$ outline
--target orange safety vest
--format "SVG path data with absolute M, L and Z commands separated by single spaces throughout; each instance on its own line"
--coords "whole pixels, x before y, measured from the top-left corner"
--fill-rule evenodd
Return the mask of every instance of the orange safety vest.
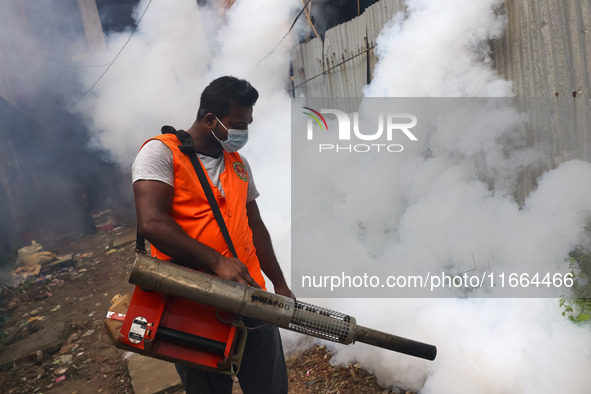
M 233 257 L 223 236 L 190 159 L 177 147 L 181 144 L 175 134 L 163 134 L 153 138 L 161 141 L 167 145 L 173 153 L 174 173 L 174 196 L 170 215 L 183 229 L 192 238 L 214 249 L 226 257 Z M 253 242 L 252 231 L 248 224 L 246 201 L 249 181 L 246 169 L 238 153 L 228 153 L 224 151 L 225 169 L 220 175 L 220 181 L 226 197 L 213 185 L 208 174 L 207 178 L 220 209 L 236 251 L 238 259 L 246 265 L 251 276 L 265 291 L 265 283 Z M 172 258 L 157 250 L 152 244 L 151 248 L 153 257 L 163 260 L 168 260 Z

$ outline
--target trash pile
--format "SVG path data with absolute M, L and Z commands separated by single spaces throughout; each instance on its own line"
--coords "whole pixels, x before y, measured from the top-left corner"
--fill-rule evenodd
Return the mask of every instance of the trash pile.
M 121 351 L 100 341 L 99 334 L 109 302 L 115 291 L 126 291 L 129 262 L 134 260 L 135 252 L 131 240 L 135 239 L 135 228 L 117 227 L 113 230 L 99 231 L 92 235 L 67 239 L 55 245 L 55 249 L 47 248 L 35 241 L 18 250 L 17 259 L 9 269 L 0 274 L 0 388 L 0 392 L 14 394 L 42 393 L 47 391 L 74 393 L 94 392 L 127 393 L 132 391 L 125 360 L 121 356 Z
M 18 250 L 16 262 L 16 269 L 4 277 L 4 285 L 11 287 L 17 287 L 30 278 L 36 277 L 45 272 L 67 266 L 71 266 L 75 264 L 72 254 L 57 256 L 51 252 L 42 250 L 44 249 L 40 244 L 33 240 L 30 246 L 24 247 Z

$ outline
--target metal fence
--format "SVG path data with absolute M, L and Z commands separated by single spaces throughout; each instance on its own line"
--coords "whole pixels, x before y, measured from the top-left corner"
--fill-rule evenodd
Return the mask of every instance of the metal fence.
M 513 83 L 513 89 L 517 98 L 524 97 L 550 98 L 554 100 L 553 111 L 533 111 L 526 137 L 527 144 L 544 146 L 547 158 L 541 168 L 529 169 L 522 174 L 518 194 L 520 199 L 532 189 L 540 173 L 570 159 L 579 159 L 591 161 L 591 0 L 506 0 L 504 11 L 508 17 L 505 35 L 500 39 L 491 42 L 492 58 L 498 72 Z M 377 38 L 384 25 L 406 7 L 403 0 L 382 0 L 367 9 L 362 15 L 327 31 L 323 43 L 318 37 L 300 45 L 293 53 L 293 67 L 294 97 L 361 97 L 364 86 L 371 81 L 373 69 L 378 60 L 373 49 Z M 532 108 L 523 108 L 529 112 Z

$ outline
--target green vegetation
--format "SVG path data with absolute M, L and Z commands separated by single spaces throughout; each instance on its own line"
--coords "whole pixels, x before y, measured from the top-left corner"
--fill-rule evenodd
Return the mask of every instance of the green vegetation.
M 572 297 L 568 297 L 564 296 L 559 299 L 559 305 L 565 310 L 561 313 L 573 322 L 578 323 L 591 320 L 591 285 L 589 278 L 591 271 L 591 253 L 587 253 L 579 256 L 570 258 L 569 268 L 574 280 L 572 288 Z

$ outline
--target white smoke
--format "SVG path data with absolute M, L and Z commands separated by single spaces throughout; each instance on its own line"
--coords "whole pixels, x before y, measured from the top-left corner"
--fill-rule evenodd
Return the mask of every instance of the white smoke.
M 541 272 L 567 272 L 568 253 L 579 247 L 588 249 L 589 239 L 583 228 L 588 218 L 590 185 L 591 164 L 583 161 L 569 161 L 540 176 L 537 187 L 520 206 L 513 197 L 517 172 L 526 166 L 538 163 L 542 155 L 535 150 L 521 145 L 515 132 L 526 119 L 509 110 L 504 114 L 493 112 L 499 121 L 494 129 L 481 112 L 474 114 L 474 128 L 458 128 L 441 120 L 423 148 L 405 155 L 405 163 L 394 163 L 389 170 L 391 179 L 382 178 L 394 191 L 391 196 L 371 195 L 371 202 L 361 208 L 353 203 L 360 198 L 353 189 L 364 189 L 363 170 L 346 171 L 348 178 L 357 180 L 350 186 L 341 178 L 327 177 L 316 192 L 339 202 L 331 217 L 342 222 L 332 223 L 331 237 L 340 237 L 343 244 L 359 242 L 359 230 L 349 225 L 354 218 L 364 221 L 365 259 L 382 265 L 396 263 L 400 265 L 456 270 L 479 269 L 518 269 L 538 266 Z M 344 364 L 358 362 L 376 374 L 380 382 L 387 387 L 401 387 L 424 393 L 587 393 L 591 383 L 591 337 L 588 326 L 576 326 L 563 317 L 557 299 L 360 299 L 356 300 L 318 300 L 324 305 L 355 316 L 359 324 L 437 345 L 439 352 L 434 363 L 358 344 L 348 347 L 335 345 L 333 363 Z M 411 97 L 485 97 L 512 96 L 511 83 L 502 79 L 492 68 L 487 40 L 503 36 L 505 18 L 499 8 L 503 2 L 498 0 L 407 0 L 408 15 L 399 14 L 383 30 L 377 42 L 379 58 L 372 83 L 364 89 L 367 96 Z M 358 261 L 360 256 L 348 256 Z
M 557 303 L 534 299 L 475 299 L 469 300 L 461 299 L 412 300 L 400 299 L 396 300 L 351 300 L 348 308 L 356 311 L 359 324 L 365 325 L 369 322 L 379 329 L 411 338 L 418 338 L 438 345 L 438 355 L 434 363 L 373 348 L 362 344 L 339 348 L 333 362 L 346 364 L 353 361 L 367 367 L 377 375 L 380 383 L 385 386 L 403 387 L 425 393 L 457 393 L 461 394 L 484 393 L 586 393 L 590 377 L 585 372 L 589 367 L 589 332 L 574 325 L 562 317 Z M 371 312 L 362 313 L 371 301 Z M 388 313 L 389 318 L 375 316 Z
M 153 1 L 143 0 L 136 7 L 136 21 L 146 11 L 137 30 L 112 66 L 87 97 L 75 107 L 88 117 L 95 133 L 95 143 L 109 150 L 113 158 L 125 169 L 129 168 L 142 143 L 159 132 L 162 125 L 168 124 L 180 129 L 188 129 L 195 119 L 201 92 L 213 79 L 225 75 L 231 75 L 248 80 L 259 91 L 260 97 L 254 109 L 254 122 L 250 128 L 250 142 L 243 151 L 253 169 L 254 178 L 261 195 L 258 201 L 267 226 L 271 229 L 276 243 L 276 252 L 284 265 L 283 270 L 289 276 L 289 135 L 289 120 L 290 100 L 287 90 L 289 79 L 289 52 L 296 37 L 292 33 L 279 43 L 290 27 L 300 2 L 295 0 L 279 2 L 268 0 L 238 2 L 226 11 L 197 6 L 195 2 L 181 0 Z M 91 64 L 109 64 L 130 37 L 130 30 L 109 35 L 106 52 L 94 55 Z M 84 76 L 84 84 L 90 87 L 104 70 L 100 69 Z
M 163 124 L 170 124 L 180 128 L 188 128 L 196 116 L 200 93 L 211 80 L 223 75 L 232 75 L 249 80 L 259 91 L 261 100 L 255 108 L 255 121 L 269 116 L 268 112 L 279 119 L 284 119 L 276 113 L 279 108 L 287 107 L 289 97 L 285 89 L 289 78 L 287 53 L 292 38 L 288 37 L 269 57 L 256 64 L 271 51 L 290 26 L 293 4 L 260 0 L 253 3 L 239 2 L 224 13 L 181 0 L 150 2 L 146 0 L 139 3 L 136 10 L 137 19 L 146 11 L 137 30 L 114 64 L 92 91 L 78 106 L 92 121 L 97 135 L 97 142 L 111 151 L 115 160 L 126 166 L 130 165 L 142 142 L 157 133 Z M 130 31 L 109 35 L 106 52 L 94 55 L 93 63 L 108 64 L 129 40 Z M 85 81 L 88 86 L 92 85 L 103 70 L 85 74 Z M 265 131 L 257 132 L 256 126 L 254 138 L 260 135 L 275 138 L 277 132 Z M 288 120 L 283 120 L 284 127 L 288 125 Z
M 191 125 L 191 115 L 196 112 L 199 85 L 204 83 L 203 77 L 206 72 L 210 57 L 199 14 L 194 3 L 178 1 L 172 2 L 152 1 L 139 27 L 113 65 L 87 96 L 76 107 L 91 119 L 96 136 L 96 142 L 110 151 L 116 161 L 129 167 L 142 142 L 157 132 L 163 124 L 177 124 L 179 128 Z M 108 64 L 128 41 L 131 31 L 125 31 L 107 36 L 107 49 L 102 53 L 97 53 L 92 60 L 95 64 Z M 86 86 L 92 86 L 104 70 L 96 69 L 94 73 L 85 73 L 84 80 Z M 141 14 L 148 5 L 149 1 L 142 1 L 136 9 L 136 14 Z
M 228 73 L 248 80 L 262 93 L 254 113 L 251 140 L 245 150 L 261 193 L 259 204 L 264 218 L 271 231 L 284 272 L 289 276 L 289 129 L 288 64 L 291 36 L 263 61 L 289 27 L 298 1 L 283 2 L 258 0 L 237 2 L 222 19 L 216 11 L 197 9 L 193 1 L 153 1 L 137 31 L 113 67 L 79 106 L 94 124 L 98 143 L 109 148 L 120 163 L 128 166 L 142 142 L 157 133 L 163 123 L 186 129 L 193 122 L 201 90 L 214 78 Z M 540 158 L 533 150 L 515 148 L 507 155 L 505 143 L 511 141 L 511 129 L 524 120 L 516 115 L 492 134 L 477 129 L 467 137 L 448 128 L 431 137 L 428 157 L 420 151 L 399 168 L 392 181 L 400 190 L 390 199 L 386 196 L 355 213 L 367 223 L 366 237 L 379 252 L 376 261 L 388 260 L 391 253 L 405 253 L 402 261 L 417 262 L 419 253 L 434 260 L 422 262 L 439 267 L 443 259 L 469 264 L 483 264 L 542 259 L 552 262 L 565 258 L 571 249 L 586 242 L 580 213 L 588 208 L 589 184 L 580 180 L 591 179 L 591 164 L 582 162 L 569 162 L 544 175 L 521 207 L 511 198 L 516 170 Z M 586 393 L 591 385 L 591 338 L 587 327 L 575 326 L 562 317 L 556 299 L 364 299 L 356 300 L 316 300 L 325 305 L 355 316 L 361 325 L 438 345 L 438 360 L 430 362 L 358 344 L 346 347 L 335 345 L 334 363 L 358 362 L 375 373 L 384 386 L 399 386 L 425 393 Z M 512 96 L 511 83 L 502 79 L 492 70 L 487 40 L 502 36 L 505 18 L 499 10 L 501 0 L 408 0 L 408 16 L 398 15 L 384 30 L 378 41 L 379 59 L 372 84 L 365 89 L 366 96 L 473 97 Z M 108 52 L 93 61 L 108 64 L 127 39 L 129 32 L 109 36 Z M 328 177 L 318 196 L 335 190 L 347 194 L 347 187 Z M 334 222 L 345 240 L 359 237 L 347 223 Z M 384 226 L 394 227 L 399 237 L 394 245 L 384 238 Z M 297 341 L 291 333 L 283 333 L 288 347 Z M 347 203 L 356 198 L 352 193 L 338 208 L 346 213 Z M 497 189 L 491 192 L 481 176 L 492 181 Z M 86 85 L 93 84 L 99 73 L 86 76 Z M 387 218 L 375 208 L 386 206 L 390 212 Z M 140 2 L 138 14 L 149 2 Z
M 380 62 L 375 66 L 373 82 L 365 89 L 365 96 L 390 97 L 494 97 L 511 95 L 511 83 L 499 78 L 492 69 L 489 54 L 488 40 L 500 37 L 504 32 L 505 16 L 497 10 L 504 2 L 499 0 L 481 0 L 477 1 L 463 0 L 444 1 L 432 0 L 407 0 L 406 4 L 409 15 L 406 19 L 402 13 L 398 14 L 383 30 L 377 40 L 377 52 Z

